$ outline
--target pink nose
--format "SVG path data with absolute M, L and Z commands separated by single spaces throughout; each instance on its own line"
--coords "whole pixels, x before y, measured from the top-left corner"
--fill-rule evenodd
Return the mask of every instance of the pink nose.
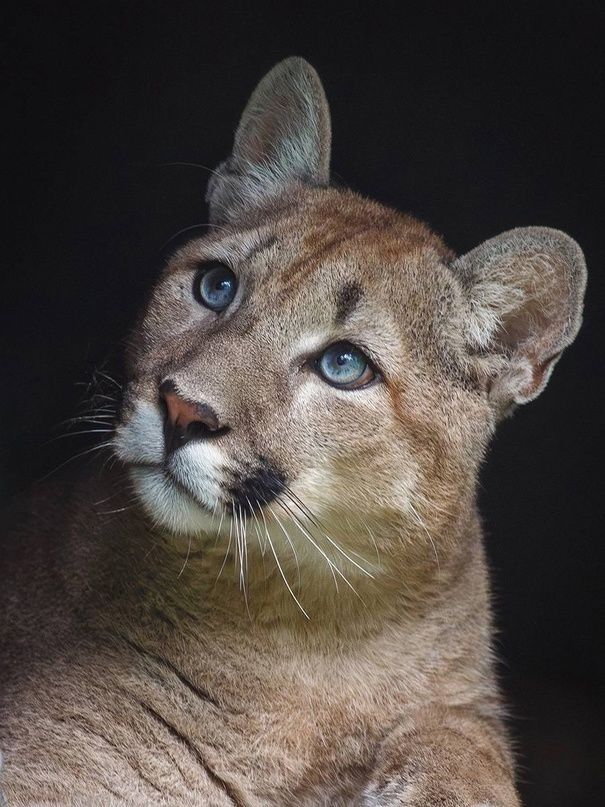
M 163 398 L 166 405 L 168 419 L 174 425 L 185 429 L 192 423 L 196 421 L 206 421 L 210 418 L 202 418 L 198 410 L 198 405 L 180 398 L 176 393 L 163 393 Z M 211 426 L 211 422 L 206 424 Z
M 166 450 L 169 452 L 194 439 L 204 439 L 227 430 L 220 423 L 217 414 L 208 404 L 189 401 L 182 397 L 178 392 L 175 383 L 169 380 L 162 383 L 159 390 L 161 399 L 165 407 L 165 422 L 164 427 Z

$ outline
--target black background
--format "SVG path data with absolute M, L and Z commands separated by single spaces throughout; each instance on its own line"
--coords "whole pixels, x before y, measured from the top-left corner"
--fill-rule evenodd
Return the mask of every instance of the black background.
M 180 229 L 206 221 L 202 197 L 208 174 L 203 168 L 164 165 L 179 161 L 212 167 L 227 154 L 238 117 L 254 84 L 276 61 L 290 54 L 303 55 L 319 69 L 332 107 L 334 134 L 333 169 L 353 188 L 426 219 L 459 253 L 512 226 L 535 224 L 555 226 L 572 234 L 585 249 L 590 275 L 584 326 L 577 341 L 559 364 L 545 394 L 502 426 L 482 477 L 481 497 L 494 582 L 503 682 L 511 703 L 512 727 L 519 744 L 523 796 L 528 807 L 571 807 L 598 803 L 604 794 L 603 590 L 603 392 L 603 159 L 605 132 L 599 114 L 603 94 L 602 21 L 597 4 L 508 5 L 496 13 L 471 4 L 329 4 L 312 10 L 306 4 L 200 3 L 72 2 L 21 7 L 6 25 L 10 98 L 4 110 L 4 133 L 10 136 L 1 158 L 9 204 L 2 253 L 2 368 L 0 481 L 3 497 L 13 495 L 90 443 L 90 438 L 71 437 L 47 443 L 61 421 L 75 412 L 84 382 L 100 361 L 117 368 L 120 343 L 160 265 L 164 243 Z

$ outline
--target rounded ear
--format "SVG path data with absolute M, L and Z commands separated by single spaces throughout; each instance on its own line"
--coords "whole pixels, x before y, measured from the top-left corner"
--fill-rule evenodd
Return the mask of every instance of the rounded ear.
M 454 262 L 453 267 L 458 274 L 468 295 L 470 305 L 466 333 L 467 341 L 483 372 L 488 377 L 490 400 L 499 414 L 505 413 L 512 405 L 525 403 L 535 398 L 544 388 L 555 364 L 564 349 L 572 343 L 580 327 L 586 279 L 586 268 L 583 252 L 574 240 L 561 231 L 540 227 L 530 227 L 511 230 L 487 241 Z
M 301 58 L 291 57 L 279 63 L 260 81 L 243 112 L 236 134 L 231 156 L 218 167 L 209 184 L 206 198 L 209 204 L 211 223 L 226 222 L 278 195 L 294 182 L 304 182 L 324 187 L 329 181 L 331 130 L 329 108 L 321 82 L 314 68 Z

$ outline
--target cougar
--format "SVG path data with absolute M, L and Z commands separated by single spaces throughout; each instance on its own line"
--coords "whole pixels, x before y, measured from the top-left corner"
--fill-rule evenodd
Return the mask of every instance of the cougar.
M 263 77 L 243 112 L 230 157 L 213 172 L 207 191 L 210 224 L 207 233 L 179 248 L 167 262 L 127 343 L 119 410 L 113 422 L 104 406 L 92 418 L 112 425 L 102 462 L 52 479 L 7 515 L 2 557 L 0 749 L 3 753 L 2 789 L 10 805 L 406 805 L 413 807 L 513 807 L 518 804 L 514 760 L 494 662 L 489 584 L 476 499 L 478 471 L 499 420 L 543 391 L 555 363 L 579 330 L 586 268 L 579 245 L 559 230 L 538 227 L 512 229 L 457 257 L 424 223 L 330 183 L 331 124 L 324 91 L 315 70 L 301 58 L 288 58 Z

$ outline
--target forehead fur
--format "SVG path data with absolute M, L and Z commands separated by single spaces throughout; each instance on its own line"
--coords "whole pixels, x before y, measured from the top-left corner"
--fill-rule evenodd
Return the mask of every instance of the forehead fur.
M 413 217 L 364 198 L 349 190 L 333 188 L 318 189 L 300 185 L 271 205 L 258 208 L 228 227 L 222 227 L 216 238 L 221 239 L 221 233 L 233 234 L 268 229 L 302 248 L 298 260 L 293 260 L 288 267 L 291 283 L 299 282 L 313 263 L 316 267 L 328 258 L 346 256 L 354 249 L 371 250 L 375 259 L 383 258 L 386 264 L 399 260 L 404 255 L 410 256 L 431 255 L 439 260 L 450 261 L 454 256 L 443 242 L 427 225 Z
M 298 321 L 306 315 L 310 326 L 329 322 L 336 331 L 348 324 L 387 333 L 389 318 L 398 336 L 411 335 L 410 347 L 416 351 L 422 346 L 425 351 L 451 346 L 451 333 L 441 333 L 462 297 L 457 280 L 449 268 L 453 255 L 440 238 L 423 223 L 412 217 L 363 198 L 351 191 L 338 189 L 314 189 L 301 186 L 273 207 L 257 210 L 254 217 L 225 228 L 185 247 L 176 257 L 175 266 L 208 256 L 239 266 L 251 274 L 257 299 L 264 297 L 266 318 L 277 317 L 285 310 Z

